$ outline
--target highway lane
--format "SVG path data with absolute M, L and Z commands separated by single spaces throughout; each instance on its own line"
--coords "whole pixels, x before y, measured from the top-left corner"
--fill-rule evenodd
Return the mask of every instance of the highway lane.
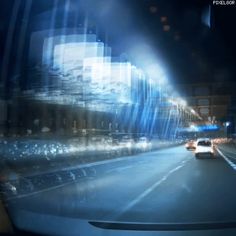
M 93 174 L 72 183 L 66 184 L 61 187 L 55 187 L 50 189 L 37 192 L 28 196 L 11 198 L 8 202 L 9 210 L 16 215 L 19 209 L 34 212 L 92 220 L 100 220 L 134 222 L 153 222 L 176 223 L 220 221 L 227 221 L 236 220 L 236 191 L 235 187 L 236 179 L 236 172 L 223 158 L 217 155 L 215 159 L 202 159 L 198 160 L 194 158 L 194 154 L 190 151 L 185 150 L 184 146 L 180 146 L 147 153 L 140 154 L 135 157 L 131 157 L 117 161 L 92 166 Z

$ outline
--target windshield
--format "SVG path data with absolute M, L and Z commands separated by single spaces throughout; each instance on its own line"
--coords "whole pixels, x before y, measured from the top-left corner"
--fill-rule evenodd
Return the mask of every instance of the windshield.
M 223 227 L 219 222 L 236 222 L 236 171 L 236 135 L 235 128 L 236 106 L 235 60 L 236 52 L 235 41 L 235 1 L 210 1 L 124 0 L 2 0 L 3 6 L 0 10 L 0 198 L 0 206 L 15 229 L 44 234 L 63 235 L 80 234 L 80 229 L 74 232 L 70 231 L 71 227 L 80 227 L 74 222 L 110 222 L 123 224 L 128 223 L 141 224 L 162 224 L 165 229 L 174 224 L 188 228 L 196 224 L 212 223 L 211 227 Z M 210 151 L 196 146 L 213 147 Z M 71 226 L 67 225 L 67 220 L 71 220 Z
M 211 142 L 209 141 L 199 141 L 197 145 L 200 146 L 207 146 L 205 147 L 209 146 L 207 147 L 211 146 Z

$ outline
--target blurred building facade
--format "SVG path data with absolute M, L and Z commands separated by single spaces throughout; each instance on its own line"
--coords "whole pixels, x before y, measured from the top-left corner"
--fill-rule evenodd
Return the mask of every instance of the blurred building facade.
M 227 82 L 228 83 L 220 82 L 216 82 L 214 83 L 188 84 L 180 85 L 180 89 L 188 104 L 190 106 L 203 118 L 202 122 L 207 123 L 213 124 L 217 124 L 221 126 L 226 126 L 226 122 L 229 126 L 229 133 L 235 133 L 236 110 L 236 103 L 235 105 L 236 100 L 235 87 L 236 84 Z

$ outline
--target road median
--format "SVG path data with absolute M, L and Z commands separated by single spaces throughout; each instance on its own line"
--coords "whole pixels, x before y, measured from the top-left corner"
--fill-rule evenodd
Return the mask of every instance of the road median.
M 98 142 L 88 141 L 83 138 L 79 137 L 78 138 L 64 139 L 56 139 L 58 140 L 49 139 L 45 140 L 41 139 L 25 139 L 20 140 L 14 139 L 4 139 L 0 140 L 0 149 L 1 165 L 5 170 L 10 169 L 15 170 L 20 173 L 32 172 L 33 173 L 47 170 L 58 169 L 71 166 L 97 162 L 105 160 L 111 160 L 117 158 L 135 155 L 145 152 L 176 146 L 181 144 L 181 141 L 159 140 L 152 140 L 151 145 L 145 147 L 145 148 L 138 146 L 135 142 L 132 146 L 110 143 L 103 139 Z

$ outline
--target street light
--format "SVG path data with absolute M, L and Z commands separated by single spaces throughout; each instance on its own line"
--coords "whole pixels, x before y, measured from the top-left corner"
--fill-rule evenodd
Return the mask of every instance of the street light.
M 181 106 L 186 107 L 187 105 L 187 101 L 183 99 L 180 99 L 179 102 Z
M 225 127 L 225 134 L 228 139 L 229 132 L 229 128 L 231 124 L 229 121 L 227 121 L 224 123 L 223 124 Z

